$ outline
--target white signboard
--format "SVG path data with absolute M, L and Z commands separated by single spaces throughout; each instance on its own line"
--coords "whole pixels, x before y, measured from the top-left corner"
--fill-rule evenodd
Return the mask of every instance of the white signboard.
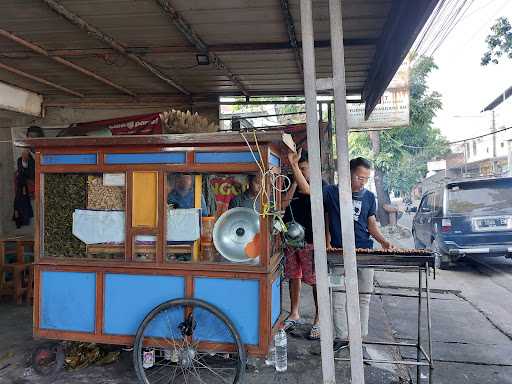
M 439 160 L 437 161 L 431 161 L 427 163 L 428 172 L 429 171 L 438 171 L 447 169 L 447 167 L 446 160 Z
M 380 102 L 375 108 L 370 116 L 367 120 L 364 119 L 365 113 L 365 104 L 350 103 L 347 105 L 348 113 L 348 127 L 352 130 L 376 130 L 404 126 L 408 126 L 410 122 L 409 85 L 409 63 L 407 59 L 399 69 L 395 75 L 388 88 L 382 96 Z

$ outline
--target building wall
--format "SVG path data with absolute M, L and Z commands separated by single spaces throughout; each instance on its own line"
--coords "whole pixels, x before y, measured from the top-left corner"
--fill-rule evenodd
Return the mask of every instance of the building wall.
M 479 139 L 468 141 L 466 149 L 468 154 L 467 158 L 468 162 L 473 162 L 477 161 L 486 160 L 492 158 L 493 152 L 493 137 L 494 136 L 490 135 Z M 512 139 L 512 128 L 510 130 L 496 133 L 496 156 L 499 157 L 507 156 L 508 150 L 507 145 L 507 141 Z M 496 128 L 499 130 L 503 128 Z
M 490 159 L 493 154 L 493 136 L 490 135 L 485 137 L 467 142 L 469 148 L 468 155 L 468 162 L 472 162 Z M 512 98 L 509 98 L 494 109 L 495 126 L 497 131 L 512 126 Z M 496 136 L 496 157 L 506 157 L 508 153 L 507 142 L 508 140 L 512 140 L 512 129 L 497 133 Z M 490 127 L 492 123 L 492 112 L 485 112 L 489 120 L 489 129 L 484 132 L 480 132 L 483 134 L 492 132 L 491 131 Z M 474 149 L 476 149 L 476 155 L 474 150 Z

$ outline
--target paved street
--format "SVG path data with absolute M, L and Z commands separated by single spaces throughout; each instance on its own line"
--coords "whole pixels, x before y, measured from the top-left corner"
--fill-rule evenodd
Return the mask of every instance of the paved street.
M 471 383 L 512 384 L 512 295 L 512 261 L 501 258 L 491 259 L 472 259 L 462 262 L 457 268 L 447 271 L 437 271 L 435 280 L 431 280 L 432 296 L 432 330 L 435 365 L 434 383 L 461 384 Z M 369 339 L 408 342 L 413 342 L 417 332 L 416 310 L 417 272 L 399 272 L 377 271 L 375 276 L 376 294 L 372 297 Z M 321 379 L 321 369 L 318 342 L 309 341 L 305 337 L 312 319 L 313 305 L 310 287 L 305 287 L 302 296 L 303 303 L 302 314 L 305 323 L 289 336 L 289 370 L 283 374 L 277 374 L 272 367 L 265 367 L 263 360 L 251 360 L 246 381 L 251 384 L 264 383 L 319 383 Z M 12 384 L 47 383 L 44 379 L 36 375 L 27 367 L 31 349 L 38 343 L 31 338 L 31 308 L 24 306 L 2 305 L 0 312 L 0 383 Z M 136 383 L 131 363 L 131 353 L 123 352 L 121 361 L 106 367 L 95 366 L 72 372 L 63 372 L 52 380 L 52 384 L 75 384 L 92 382 L 106 384 Z M 368 384 L 415 382 L 415 370 L 384 364 L 377 364 L 365 369 Z M 371 356 L 376 359 L 395 359 L 410 360 L 416 357 L 413 349 L 368 346 Z M 348 382 L 349 372 L 347 363 L 339 361 L 335 363 L 337 368 L 337 383 Z M 411 247 L 411 238 L 396 234 L 391 237 L 396 246 Z M 411 217 L 404 215 L 399 224 L 409 226 Z M 290 308 L 285 289 L 285 309 Z M 423 371 L 422 376 L 425 384 L 427 371 Z M 346 352 L 338 357 L 349 357 Z M 423 338 L 427 334 L 423 326 Z M 380 293 L 392 294 L 387 296 Z
M 512 361 L 510 357 L 512 350 L 512 286 L 512 261 L 502 258 L 473 258 L 463 261 L 455 269 L 444 271 L 437 271 L 436 279 L 432 281 L 431 287 L 434 292 L 432 302 L 433 349 L 436 363 L 435 383 L 512 383 Z M 385 298 L 383 306 L 391 321 L 395 336 L 401 340 L 407 340 L 415 335 L 416 329 L 412 316 L 416 306 L 411 300 Z M 417 289 L 417 273 L 377 272 L 376 277 L 376 285 L 396 292 L 405 292 Z M 412 239 L 395 239 L 395 245 L 406 247 L 412 246 Z M 399 223 L 410 228 L 411 217 L 405 215 Z M 405 351 L 401 351 L 403 357 L 412 357 Z

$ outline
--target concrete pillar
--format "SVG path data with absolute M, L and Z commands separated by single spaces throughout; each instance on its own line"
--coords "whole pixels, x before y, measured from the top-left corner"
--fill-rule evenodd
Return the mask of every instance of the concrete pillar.
M 13 178 L 14 174 L 14 168 L 11 139 L 11 131 L 7 128 L 0 127 L 0 207 L 0 234 L 8 233 L 15 228 L 11 220 L 13 206 L 14 192 Z

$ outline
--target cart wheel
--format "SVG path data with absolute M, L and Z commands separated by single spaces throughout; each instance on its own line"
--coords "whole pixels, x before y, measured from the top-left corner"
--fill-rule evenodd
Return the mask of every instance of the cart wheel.
M 33 369 L 39 374 L 43 376 L 50 376 L 55 374 L 63 368 L 65 356 L 63 348 L 61 344 L 56 342 L 47 342 L 39 346 L 33 351 L 31 360 Z
M 216 383 L 227 384 L 233 384 L 241 382 L 245 371 L 245 354 L 239 333 L 227 316 L 214 306 L 204 301 L 196 299 L 177 299 L 163 303 L 152 310 L 142 322 L 136 334 L 133 354 L 134 366 L 140 383 L 146 384 L 161 383 L 212 384 Z

